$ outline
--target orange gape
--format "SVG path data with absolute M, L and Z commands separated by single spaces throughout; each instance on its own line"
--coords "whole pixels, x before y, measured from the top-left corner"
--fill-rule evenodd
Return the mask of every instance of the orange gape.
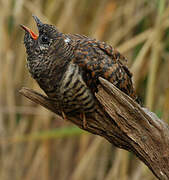
M 25 26 L 24 25 L 20 25 L 24 30 L 30 33 L 31 37 L 35 40 L 37 40 L 38 36 L 31 30 Z

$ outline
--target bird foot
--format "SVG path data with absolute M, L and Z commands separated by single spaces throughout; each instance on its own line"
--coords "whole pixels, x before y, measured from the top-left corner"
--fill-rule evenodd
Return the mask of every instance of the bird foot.
M 63 112 L 65 111 L 61 111 L 62 115 L 62 118 L 67 121 L 67 118 L 65 113 Z
M 85 113 L 80 113 L 80 118 L 82 119 L 83 123 L 83 128 L 86 129 L 87 128 L 87 124 L 86 117 Z

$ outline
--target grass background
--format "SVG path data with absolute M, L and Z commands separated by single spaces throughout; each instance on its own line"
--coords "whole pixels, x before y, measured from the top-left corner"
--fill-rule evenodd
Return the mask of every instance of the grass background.
M 0 179 L 5 180 L 35 180 L 39 179 L 44 180 L 108 180 L 154 180 L 155 178 L 147 167 L 140 162 L 133 154 L 123 150 L 117 149 L 101 138 L 87 133 L 79 129 L 68 122 L 65 122 L 59 117 L 21 96 L 18 92 L 21 87 L 25 86 L 36 90 L 42 92 L 35 82 L 30 76 L 26 67 L 26 55 L 23 43 L 23 33 L 18 24 L 24 24 L 37 32 L 36 26 L 32 18 L 32 14 L 37 15 L 43 22 L 55 24 L 60 31 L 67 33 L 75 33 L 84 34 L 104 41 L 115 47 L 128 58 L 129 67 L 133 74 L 133 79 L 138 95 L 142 98 L 144 105 L 154 112 L 165 121 L 169 122 L 169 0 L 74 0 L 1 0 L 0 5 L 0 118 Z

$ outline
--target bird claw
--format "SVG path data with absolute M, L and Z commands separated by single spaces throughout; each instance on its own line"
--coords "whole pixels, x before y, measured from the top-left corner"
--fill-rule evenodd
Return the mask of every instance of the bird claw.
M 67 120 L 66 113 L 65 115 L 64 111 L 61 111 L 62 115 L 62 118 L 65 120 Z
M 86 129 L 87 128 L 87 124 L 86 117 L 85 113 L 80 113 L 80 118 L 82 119 L 83 123 L 83 128 Z

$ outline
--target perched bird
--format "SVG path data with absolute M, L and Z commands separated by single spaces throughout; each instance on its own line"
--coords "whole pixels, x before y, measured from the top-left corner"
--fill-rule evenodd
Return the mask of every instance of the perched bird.
M 59 32 L 55 26 L 49 24 L 45 24 L 40 21 L 38 17 L 34 16 L 33 17 L 38 27 L 39 35 L 37 35 L 30 29 L 23 25 L 20 26 L 25 30 L 24 42 L 27 54 L 27 67 L 32 76 L 47 95 L 47 96 L 56 100 L 59 104 L 64 118 L 66 118 L 66 114 L 71 113 L 80 113 L 83 118 L 83 124 L 86 128 L 86 121 L 85 114 L 93 112 L 96 110 L 96 104 L 94 93 L 97 92 L 97 87 L 99 83 L 98 77 L 103 77 L 109 81 L 122 91 L 135 100 L 137 97 L 134 90 L 132 82 L 132 75 L 126 65 L 127 59 L 112 47 L 104 42 L 93 39 L 83 35 L 73 34 L 66 34 Z

